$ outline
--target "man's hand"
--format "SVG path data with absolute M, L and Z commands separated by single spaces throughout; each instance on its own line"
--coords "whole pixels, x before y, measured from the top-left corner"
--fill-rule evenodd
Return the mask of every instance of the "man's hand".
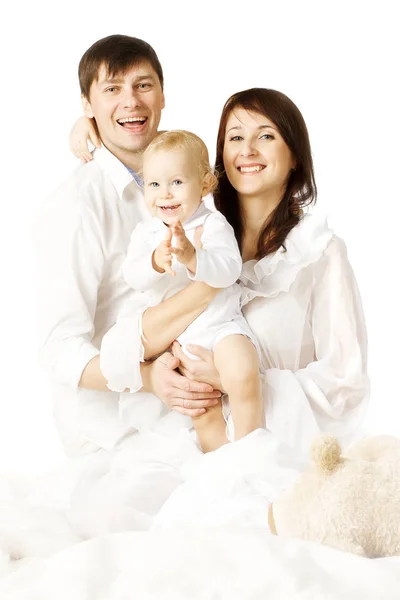
M 152 263 L 154 270 L 161 273 L 165 272 L 172 276 L 176 276 L 176 272 L 172 268 L 172 258 L 171 245 L 172 233 L 170 228 L 167 228 L 166 233 L 165 239 L 161 242 L 154 252 L 152 259 Z
M 172 234 L 175 238 L 175 246 L 171 247 L 171 252 L 176 255 L 178 261 L 186 266 L 192 273 L 196 273 L 197 264 L 195 247 L 193 245 L 187 237 L 180 221 L 170 226 Z
M 179 359 L 179 369 L 180 373 L 190 380 L 206 382 L 214 388 L 223 391 L 220 376 L 214 364 L 213 352 L 206 349 L 200 346 L 188 344 L 186 347 L 189 352 L 198 358 L 198 360 L 189 358 L 183 351 L 178 341 L 174 341 L 172 345 L 172 351 L 174 356 Z
M 221 394 L 218 390 L 213 390 L 211 385 L 194 381 L 187 378 L 174 371 L 179 365 L 179 360 L 168 352 L 166 352 L 153 362 L 148 364 L 142 371 L 143 386 L 142 391 L 152 392 L 171 409 L 175 410 L 180 413 L 192 417 L 196 417 L 205 413 L 207 408 L 217 405 Z

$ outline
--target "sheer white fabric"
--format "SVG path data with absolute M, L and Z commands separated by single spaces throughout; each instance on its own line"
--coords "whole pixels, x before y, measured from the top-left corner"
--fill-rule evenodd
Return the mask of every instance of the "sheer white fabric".
M 286 252 L 283 248 L 259 261 L 248 261 L 244 266 L 241 278 L 244 287 L 242 298 L 243 312 L 261 347 L 266 420 L 266 426 L 285 443 L 307 452 L 312 439 L 320 429 L 330 431 L 346 443 L 353 436 L 365 413 L 369 392 L 369 381 L 367 375 L 367 339 L 362 306 L 356 281 L 348 259 L 344 242 L 329 229 L 324 218 L 315 214 L 306 214 L 299 224 L 290 232 L 285 242 Z

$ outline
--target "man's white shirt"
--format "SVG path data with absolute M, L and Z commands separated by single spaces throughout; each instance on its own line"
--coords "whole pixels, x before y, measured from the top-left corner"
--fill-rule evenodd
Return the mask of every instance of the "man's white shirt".
M 115 322 L 118 314 L 131 292 L 123 277 L 121 267 L 126 255 L 132 230 L 142 221 L 150 218 L 144 200 L 142 191 L 127 169 L 116 157 L 103 147 L 95 152 L 94 160 L 78 167 L 64 183 L 56 190 L 42 208 L 35 223 L 35 238 L 38 262 L 39 324 L 40 358 L 51 380 L 55 417 L 61 438 L 68 453 L 73 454 L 92 450 L 97 446 L 111 449 L 129 430 L 129 426 L 123 423 L 118 414 L 119 393 L 93 391 L 78 388 L 79 380 L 88 362 L 98 354 L 103 336 Z

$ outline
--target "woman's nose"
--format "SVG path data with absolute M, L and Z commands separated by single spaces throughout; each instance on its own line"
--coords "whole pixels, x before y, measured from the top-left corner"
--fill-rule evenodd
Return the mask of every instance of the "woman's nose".
M 244 141 L 240 152 L 242 156 L 254 156 L 257 152 L 257 151 L 252 141 L 248 140 L 249 141 Z

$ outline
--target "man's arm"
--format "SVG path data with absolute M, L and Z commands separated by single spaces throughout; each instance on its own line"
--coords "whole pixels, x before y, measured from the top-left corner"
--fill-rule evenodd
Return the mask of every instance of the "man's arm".
M 141 363 L 140 368 L 143 386 L 140 391 L 153 393 L 170 408 L 188 416 L 195 417 L 205 414 L 205 409 L 215 405 L 221 394 L 213 389 L 210 385 L 190 380 L 174 371 L 179 365 L 179 360 L 169 353 L 165 353 L 153 362 Z M 100 391 L 110 391 L 107 386 L 107 381 L 102 374 L 100 368 L 100 357 L 96 355 L 87 365 L 83 372 L 78 387 L 93 389 Z
M 41 361 L 51 379 L 68 386 L 76 387 L 86 366 L 100 351 L 91 343 L 94 335 L 94 318 L 96 310 L 98 291 L 103 277 L 104 261 L 103 250 L 95 216 L 91 209 L 81 204 L 78 197 L 70 198 L 75 191 L 68 188 L 60 190 L 42 210 L 36 220 L 35 229 L 35 245 L 37 256 L 38 315 L 40 354 Z

